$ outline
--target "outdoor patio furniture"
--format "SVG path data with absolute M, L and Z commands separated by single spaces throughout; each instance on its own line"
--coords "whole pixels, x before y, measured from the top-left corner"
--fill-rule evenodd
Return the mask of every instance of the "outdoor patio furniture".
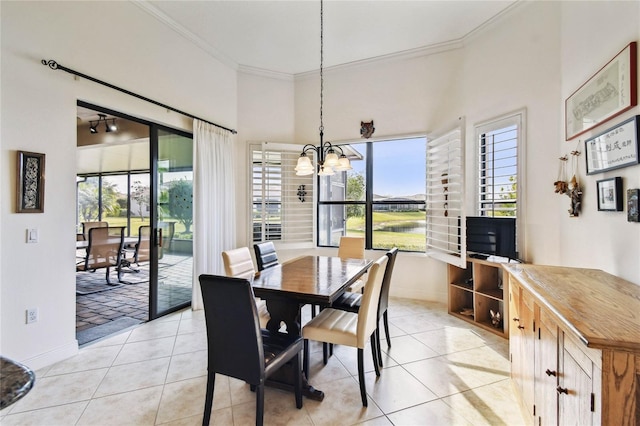
M 106 280 L 108 284 L 111 284 L 109 276 L 111 267 L 119 267 L 122 257 L 124 238 L 124 227 L 97 227 L 89 229 L 88 238 L 88 244 L 84 261 L 76 265 L 76 272 L 90 271 L 93 272 L 98 269 L 106 268 Z

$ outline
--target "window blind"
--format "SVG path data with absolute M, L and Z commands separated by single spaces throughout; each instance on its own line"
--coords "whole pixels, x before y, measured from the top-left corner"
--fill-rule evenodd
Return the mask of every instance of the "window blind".
M 479 149 L 478 204 L 478 213 L 483 216 L 516 216 L 518 173 L 518 126 L 514 124 L 498 124 L 498 128 L 480 133 L 478 144 Z
M 427 178 L 426 182 L 427 240 L 427 255 L 454 265 L 466 268 L 466 247 L 464 201 L 464 139 L 462 128 L 458 127 L 442 136 L 427 142 Z
M 314 175 L 302 176 L 296 176 L 294 169 L 298 160 L 300 149 L 299 145 L 276 144 L 266 142 L 250 145 L 251 157 L 251 190 L 252 220 L 251 227 L 254 242 L 265 241 L 281 241 L 287 243 L 300 243 L 313 242 L 314 204 Z

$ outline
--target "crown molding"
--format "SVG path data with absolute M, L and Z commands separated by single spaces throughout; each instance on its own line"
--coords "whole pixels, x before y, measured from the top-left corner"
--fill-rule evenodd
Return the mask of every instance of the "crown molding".
M 393 53 L 365 59 L 337 65 L 323 68 L 325 72 L 329 72 L 355 68 L 363 66 L 368 66 L 372 64 L 378 64 L 386 62 L 394 62 L 394 61 L 411 59 L 428 56 L 448 51 L 459 49 L 464 47 L 463 39 L 450 41 L 432 45 Z M 294 75 L 294 80 L 302 80 L 313 77 L 317 77 L 319 70 L 298 73 Z
M 476 38 L 493 25 L 523 5 L 527 4 L 531 0 L 517 0 L 517 1 L 459 39 L 389 54 L 341 64 L 324 68 L 325 72 L 330 72 L 395 61 L 419 58 L 462 48 L 472 40 Z M 130 0 L 135 5 L 175 31 L 218 60 L 237 71 L 246 74 L 289 81 L 300 80 L 317 77 L 319 70 L 315 70 L 293 74 L 269 70 L 240 64 L 212 46 L 158 9 L 146 0 Z
M 238 72 L 240 73 L 281 80 L 288 81 L 292 81 L 295 79 L 293 74 L 275 71 L 244 65 L 238 65 Z
M 167 26 L 204 51 L 212 56 L 216 59 L 235 70 L 239 69 L 239 64 L 229 57 L 212 46 L 177 22 L 172 19 L 163 12 L 145 0 L 131 0 L 132 3 Z

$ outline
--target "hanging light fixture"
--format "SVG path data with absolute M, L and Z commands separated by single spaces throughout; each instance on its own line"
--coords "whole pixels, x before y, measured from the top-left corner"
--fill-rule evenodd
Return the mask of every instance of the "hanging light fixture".
M 95 134 L 99 132 L 98 127 L 100 123 L 104 122 L 105 132 L 112 132 L 117 131 L 117 127 L 115 123 L 116 119 L 115 118 L 107 119 L 105 114 L 98 114 L 98 121 L 90 121 L 90 133 Z
M 320 124 L 319 128 L 320 144 L 317 146 L 310 144 L 304 146 L 295 168 L 296 174 L 300 176 L 313 174 L 315 169 L 307 153 L 313 151 L 317 153 L 318 171 L 318 176 L 329 176 L 334 174 L 334 171 L 345 171 L 353 169 L 349 160 L 340 146 L 332 145 L 329 141 L 325 142 L 323 140 L 324 133 L 323 116 L 323 19 L 323 0 L 320 0 L 320 9 Z M 339 149 L 340 155 L 335 152 Z

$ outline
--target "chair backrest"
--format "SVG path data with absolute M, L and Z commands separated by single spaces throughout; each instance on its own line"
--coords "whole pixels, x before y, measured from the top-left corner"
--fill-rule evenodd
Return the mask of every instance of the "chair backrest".
M 172 241 L 174 237 L 175 231 L 175 222 L 158 221 L 158 228 L 162 230 L 162 236 L 161 247 L 158 249 L 160 258 L 164 251 L 170 250 Z
M 136 263 L 145 262 L 150 260 L 151 238 L 151 226 L 139 226 L 138 240 L 134 256 Z
M 249 282 L 244 279 L 202 274 L 199 278 L 203 300 L 208 342 L 208 370 L 243 380 L 251 384 L 258 385 L 264 378 L 264 354 L 259 319 L 253 291 Z
M 85 259 L 85 265 L 87 269 L 98 268 L 113 266 L 117 266 L 120 262 L 123 248 L 124 236 L 125 227 L 94 227 L 89 230 L 89 234 L 86 258 Z
M 248 247 L 239 248 L 222 252 L 222 256 L 225 269 L 225 274 L 230 277 L 251 278 L 255 273 L 255 271 L 252 258 Z
M 392 274 L 396 258 L 398 252 L 398 248 L 394 247 L 385 254 L 388 256 L 388 261 L 385 270 L 383 278 L 378 311 L 379 315 L 383 313 L 387 310 L 388 306 L 388 300 Z
M 376 328 L 377 324 L 378 303 L 380 298 L 380 292 L 382 285 L 384 270 L 389 258 L 385 255 L 375 261 L 368 271 L 368 279 L 364 288 L 365 290 L 361 300 L 361 305 L 358 312 L 357 335 L 357 344 L 358 348 L 364 348 L 368 339 Z
M 88 241 L 89 234 L 89 230 L 93 228 L 105 227 L 109 226 L 108 222 L 104 221 L 97 221 L 93 222 L 84 222 L 82 223 L 84 239 Z
M 254 248 L 258 270 L 259 271 L 278 265 L 278 259 L 274 244 L 270 241 L 254 244 Z
M 354 237 L 342 236 L 340 240 L 338 251 L 338 257 L 343 258 L 365 259 L 365 241 L 363 237 Z

